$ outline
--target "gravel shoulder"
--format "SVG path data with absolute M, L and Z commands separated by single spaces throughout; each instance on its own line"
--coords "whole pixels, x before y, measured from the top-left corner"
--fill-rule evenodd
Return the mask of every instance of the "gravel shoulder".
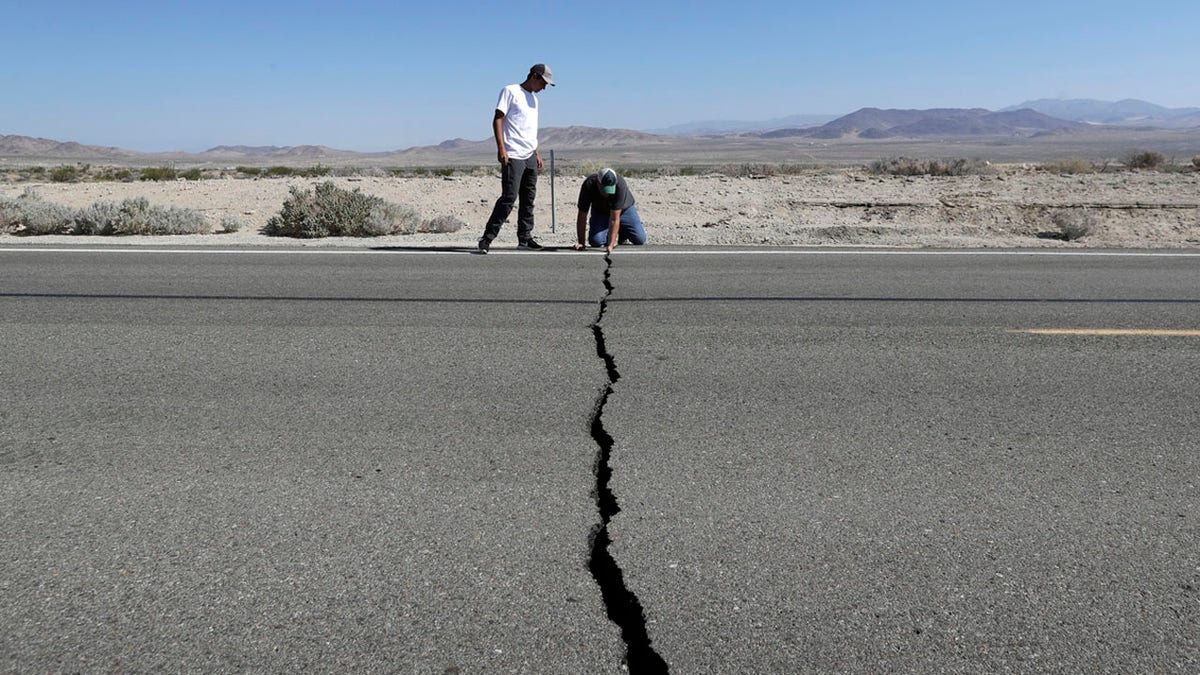
M 732 178 L 721 174 L 629 178 L 652 245 L 787 245 L 820 246 L 1182 248 L 1200 247 L 1200 173 L 1131 172 L 1059 175 L 1017 167 L 988 174 L 957 177 L 872 176 L 858 171 L 819 174 Z M 16 197 L 31 188 L 48 201 L 75 207 L 142 196 L 155 205 L 185 207 L 203 212 L 215 231 L 204 235 L 112 237 L 0 234 L 3 245 L 74 244 L 264 246 L 473 246 L 499 192 L 499 181 L 492 175 L 451 176 L 221 179 L 173 182 L 0 184 L 0 197 Z M 269 218 L 278 212 L 293 186 L 307 189 L 324 180 L 414 208 L 426 219 L 450 215 L 467 223 L 459 232 L 378 237 L 305 240 L 266 236 L 261 231 Z M 552 210 L 551 180 L 547 172 L 540 178 L 535 233 L 544 244 L 569 246 L 575 239 L 575 204 L 581 176 L 556 175 Z M 1087 225 L 1091 233 L 1072 242 L 1062 239 L 1061 224 L 1065 222 Z M 237 233 L 217 233 L 224 216 L 237 217 L 244 225 Z M 513 219 L 502 231 L 496 246 L 516 245 Z

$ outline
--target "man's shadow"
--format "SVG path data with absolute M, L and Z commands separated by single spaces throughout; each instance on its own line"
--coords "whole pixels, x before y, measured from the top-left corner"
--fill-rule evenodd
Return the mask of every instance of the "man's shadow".
M 481 254 L 477 246 L 470 246 L 400 245 L 384 246 L 369 247 L 374 251 L 415 252 L 433 252 L 450 253 Z M 491 250 L 495 252 L 512 252 L 523 251 L 532 253 L 565 251 L 582 252 L 595 249 L 586 249 L 582 251 L 577 251 L 571 246 L 544 246 L 538 251 L 530 251 L 513 247 L 498 247 Z

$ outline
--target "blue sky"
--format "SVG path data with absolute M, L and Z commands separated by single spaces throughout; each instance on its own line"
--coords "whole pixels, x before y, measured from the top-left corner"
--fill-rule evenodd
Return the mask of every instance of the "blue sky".
M 559 85 L 543 94 L 542 125 L 645 129 L 711 119 L 759 120 L 804 113 L 844 114 L 860 108 L 1002 107 L 1037 98 L 1139 98 L 1170 107 L 1200 106 L 1199 2 L 1194 0 L 1126 2 L 1104 0 L 910 1 L 766 2 L 505 2 L 225 1 L 0 0 L 6 58 L 0 73 L 0 132 L 148 151 L 203 150 L 218 144 L 281 145 L 318 144 L 359 151 L 392 150 L 455 138 L 488 139 L 491 110 L 500 87 L 521 80 L 533 62 L 549 63 Z

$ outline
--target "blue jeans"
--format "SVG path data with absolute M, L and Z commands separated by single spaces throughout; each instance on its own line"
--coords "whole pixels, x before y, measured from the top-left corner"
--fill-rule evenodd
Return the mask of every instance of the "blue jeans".
M 621 212 L 619 223 L 618 242 L 625 242 L 643 246 L 647 239 L 643 224 L 635 206 L 632 206 Z M 588 242 L 591 247 L 602 247 L 607 245 L 609 233 L 610 212 L 604 211 L 598 211 L 593 208 L 589 222 Z

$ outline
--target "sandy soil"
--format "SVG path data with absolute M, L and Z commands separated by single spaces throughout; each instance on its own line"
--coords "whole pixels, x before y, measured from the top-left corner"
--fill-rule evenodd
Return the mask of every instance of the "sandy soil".
M 652 244 L 747 245 L 865 245 L 939 247 L 1106 247 L 1127 248 L 1200 247 L 1200 173 L 1121 173 L 1058 175 L 1012 167 L 987 175 L 960 177 L 876 177 L 853 171 L 815 175 L 734 178 L 722 175 L 628 179 Z M 0 184 L 0 197 L 15 197 L 31 187 L 46 200 L 76 207 L 143 196 L 155 205 L 188 207 L 202 211 L 218 231 L 224 215 L 236 216 L 245 225 L 238 232 L 165 237 L 101 237 L 0 235 L 0 244 L 100 243 L 130 245 L 474 246 L 500 188 L 496 176 L 457 175 L 449 177 L 377 177 L 314 179 L 225 179 L 177 182 Z M 287 198 L 289 186 L 309 187 L 323 180 L 416 208 L 426 219 L 448 214 L 468 223 L 460 232 L 357 239 L 300 240 L 265 236 L 260 230 Z M 556 231 L 552 233 L 551 184 L 548 172 L 540 179 L 535 234 L 544 244 L 567 246 L 574 242 L 575 202 L 581 177 L 560 175 L 555 178 Z M 1091 234 L 1075 242 L 1061 240 L 1057 220 L 1092 221 Z M 494 246 L 515 246 L 515 212 Z

